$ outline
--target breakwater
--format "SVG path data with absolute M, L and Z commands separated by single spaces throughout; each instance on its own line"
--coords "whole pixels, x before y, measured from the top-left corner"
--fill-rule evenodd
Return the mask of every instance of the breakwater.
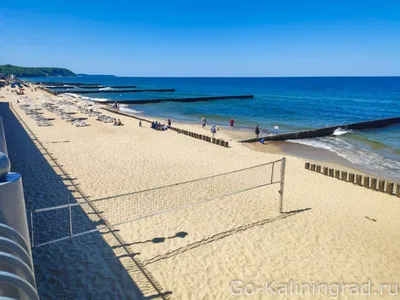
M 31 82 L 38 85 L 53 86 L 59 86 L 61 87 L 65 85 L 72 86 L 102 86 L 102 84 L 96 83 L 92 83 L 74 82 Z
M 190 102 L 209 101 L 214 100 L 235 99 L 249 99 L 254 98 L 254 95 L 234 95 L 232 96 L 217 96 L 201 97 L 179 98 L 174 98 L 154 99 L 132 100 L 118 100 L 118 103 L 123 104 L 147 104 L 165 102 Z M 116 101 L 114 100 L 108 100 L 101 103 L 113 103 Z
M 175 89 L 131 89 L 117 90 L 113 89 L 115 90 L 89 90 L 81 90 L 73 91 L 73 93 L 78 94 L 85 94 L 104 93 L 128 93 L 147 92 L 175 92 Z M 61 91 L 52 91 L 56 94 L 61 94 L 67 92 L 72 92 L 69 90 L 63 90 Z M 112 101 L 110 102 L 114 102 L 116 101 Z
M 199 133 L 189 131 L 175 127 L 170 127 L 170 130 L 172 130 L 180 134 L 181 134 L 210 143 L 228 148 L 229 148 L 229 142 L 222 139 L 220 139 L 203 134 L 197 134 Z M 109 107 L 102 107 L 102 109 L 110 112 L 139 120 L 143 121 L 144 122 L 150 123 L 153 121 L 146 119 L 131 115 Z
M 124 86 L 101 86 L 93 85 L 95 86 L 89 85 L 79 86 L 69 85 L 71 86 L 66 85 L 64 86 L 46 86 L 46 88 L 55 89 L 71 89 L 75 88 L 88 89 L 92 89 L 111 88 L 117 88 L 115 89 L 122 88 L 136 88 L 138 87 L 134 85 Z
M 382 192 L 391 195 L 396 196 L 400 198 L 400 184 L 398 184 L 395 190 L 395 183 L 381 179 L 368 176 L 335 169 L 308 162 L 305 162 L 305 169 L 334 178 L 366 188 L 376 191 Z
M 348 124 L 339 125 L 316 129 L 294 132 L 278 134 L 272 134 L 267 136 L 256 138 L 244 140 L 240 142 L 256 142 L 262 139 L 266 141 L 279 141 L 300 139 L 320 137 L 328 136 L 333 134 L 336 129 L 340 128 L 344 130 L 357 130 L 379 128 L 384 127 L 395 124 L 400 123 L 400 117 L 395 117 L 391 118 L 388 118 L 368 121 Z

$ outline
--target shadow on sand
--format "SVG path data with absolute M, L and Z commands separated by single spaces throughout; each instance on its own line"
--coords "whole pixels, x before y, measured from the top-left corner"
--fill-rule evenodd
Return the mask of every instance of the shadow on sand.
M 135 282 L 130 275 L 134 273 L 144 271 L 134 259 L 131 253 L 126 253 L 132 261 L 131 268 L 125 269 L 114 253 L 112 248 L 105 242 L 100 233 L 93 233 L 68 240 L 33 249 L 34 265 L 38 289 L 41 299 L 146 299 L 165 298 L 173 292 L 165 292 L 149 274 L 142 274 L 143 282 Z M 26 207 L 28 211 L 41 208 L 76 202 L 78 197 L 74 197 L 73 192 L 66 186 L 75 178 L 67 174 L 58 174 L 49 163 L 43 155 L 44 151 L 33 142 L 34 138 L 24 128 L 10 109 L 8 103 L 0 103 L 0 114 L 3 118 L 9 154 L 12 165 L 12 171 L 22 174 Z M 68 220 L 65 216 L 66 212 L 59 211 L 56 215 L 51 216 L 44 214 L 35 218 L 35 240 L 37 231 L 39 240 L 53 240 L 68 229 Z M 83 230 L 94 228 L 98 224 L 104 224 L 101 220 L 94 222 L 92 216 L 88 216 L 80 206 L 76 206 L 74 216 Z M 18 114 L 22 113 L 18 108 L 14 107 Z M 54 166 L 54 160 L 50 163 Z

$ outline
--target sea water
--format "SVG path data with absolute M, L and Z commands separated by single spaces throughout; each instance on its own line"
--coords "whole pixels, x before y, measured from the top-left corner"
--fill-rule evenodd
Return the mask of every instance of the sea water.
M 252 130 L 258 124 L 263 132 L 274 131 L 275 126 L 279 127 L 279 132 L 296 131 L 384 118 L 400 117 L 400 77 L 335 77 L 297 78 L 146 78 L 103 76 L 83 76 L 72 78 L 35 78 L 30 80 L 39 81 L 54 81 L 99 83 L 105 85 L 137 85 L 138 89 L 175 88 L 177 92 L 156 93 L 152 92 L 138 93 L 96 93 L 83 95 L 97 99 L 126 100 L 155 99 L 173 97 L 190 97 L 253 94 L 255 99 L 221 100 L 189 103 L 169 102 L 153 104 L 122 106 L 124 111 L 189 122 L 199 122 L 201 117 L 205 117 L 209 122 L 222 126 L 227 126 L 230 118 L 235 118 L 237 128 Z M 292 141 L 332 151 L 351 162 L 354 166 L 375 174 L 391 178 L 400 181 L 400 124 L 384 128 L 369 130 L 356 130 L 348 132 L 339 130 L 330 137 Z

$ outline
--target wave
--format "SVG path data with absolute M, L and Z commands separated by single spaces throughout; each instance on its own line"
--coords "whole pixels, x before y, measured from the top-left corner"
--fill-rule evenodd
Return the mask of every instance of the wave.
M 82 99 L 85 100 L 93 101 L 98 102 L 105 102 L 110 99 L 104 98 L 97 98 L 93 97 L 81 96 Z
M 144 112 L 145 111 L 138 111 L 128 107 L 130 106 L 126 104 L 121 104 L 119 105 L 120 111 L 122 111 L 128 113 L 136 114 L 140 114 Z
M 340 136 L 348 133 L 352 133 L 352 131 L 350 130 L 345 130 L 339 127 L 340 128 L 335 129 L 335 130 L 332 135 L 335 136 Z
M 297 140 L 289 140 L 289 142 L 301 144 L 323 149 L 333 152 L 352 163 L 357 167 L 369 173 L 384 177 L 395 178 L 400 181 L 400 162 L 389 159 L 382 156 L 375 152 L 360 148 L 356 145 L 349 143 L 342 139 L 337 137 L 327 137 L 325 138 L 317 138 Z
M 113 88 L 109 87 L 105 87 L 103 88 L 99 88 L 100 92 L 101 91 L 113 90 Z

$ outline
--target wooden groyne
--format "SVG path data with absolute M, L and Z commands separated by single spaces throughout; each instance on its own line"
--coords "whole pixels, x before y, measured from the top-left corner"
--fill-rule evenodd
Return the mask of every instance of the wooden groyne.
M 389 195 L 396 196 L 400 198 L 400 184 L 397 185 L 395 190 L 395 183 L 381 179 L 374 178 L 367 175 L 356 174 L 342 170 L 338 170 L 319 165 L 313 163 L 307 162 L 305 164 L 305 169 L 316 172 L 320 174 L 338 179 L 347 182 L 366 188 L 377 191 L 389 194 Z
M 115 89 L 122 88 L 136 88 L 138 87 L 133 85 L 127 86 L 96 86 L 88 85 L 80 86 L 76 86 L 70 85 L 72 86 L 46 86 L 47 88 L 54 89 L 69 89 L 74 88 L 89 89 L 93 89 L 108 88 L 106 87 L 113 88 L 117 88 Z
M 118 100 L 118 103 L 125 104 L 147 104 L 165 102 L 190 102 L 209 101 L 214 100 L 235 99 L 249 99 L 254 98 L 254 95 L 234 95 L 232 96 L 218 96 L 202 97 L 180 98 L 174 98 L 154 99 L 132 100 Z M 112 103 L 116 101 L 114 100 L 108 100 L 110 101 L 102 102 L 103 103 Z
M 336 129 L 340 128 L 344 130 L 357 130 L 368 129 L 379 128 L 395 124 L 400 123 L 400 117 L 395 117 L 391 118 L 381 119 L 376 120 L 361 122 L 350 124 L 339 125 L 333 126 L 317 129 L 286 133 L 270 135 L 268 136 L 250 139 L 244 140 L 240 142 L 256 142 L 262 139 L 266 141 L 279 141 L 310 138 L 329 136 L 333 134 Z
M 175 89 L 128 89 L 125 89 L 121 90 L 78 90 L 74 90 L 73 93 L 78 94 L 85 94 L 104 93 L 129 93 L 148 92 L 175 92 Z M 66 92 L 72 92 L 71 90 L 65 90 L 61 91 L 55 91 L 54 93 L 56 94 L 60 94 Z M 116 102 L 114 101 L 116 100 L 112 101 L 110 102 Z
M 222 139 L 220 139 L 203 134 L 200 134 L 182 129 L 175 127 L 170 127 L 169 129 L 181 134 L 197 139 L 210 143 L 228 148 L 229 148 L 229 142 Z M 122 112 L 118 110 L 108 107 L 102 107 L 102 109 L 110 112 L 128 117 L 143 121 L 144 122 L 151 123 L 152 121 L 125 113 Z
M 92 83 L 74 82 L 31 82 L 38 85 L 53 86 L 60 86 L 62 87 L 63 85 L 78 86 L 102 86 L 102 84 L 96 83 Z

